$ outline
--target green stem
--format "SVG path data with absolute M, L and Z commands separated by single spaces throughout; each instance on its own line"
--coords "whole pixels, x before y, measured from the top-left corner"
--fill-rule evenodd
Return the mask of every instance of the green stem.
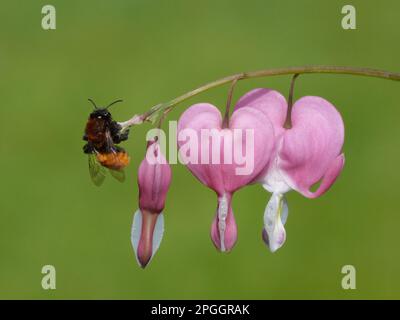
M 229 119 L 231 102 L 233 94 L 234 89 L 237 82 L 241 78 L 237 78 L 232 81 L 228 94 L 227 100 L 225 113 L 222 125 L 222 128 L 228 128 L 229 126 Z
M 297 78 L 299 75 L 300 74 L 294 74 L 292 78 L 288 97 L 287 110 L 286 119 L 283 126 L 284 128 L 289 129 L 292 127 L 291 115 L 293 103 L 294 90 L 294 86 Z
M 142 115 L 140 117 L 145 121 L 153 121 L 151 116 L 160 111 L 166 111 L 166 113 L 172 110 L 174 106 L 207 90 L 218 87 L 231 82 L 239 80 L 272 76 L 298 74 L 322 73 L 355 75 L 360 76 L 381 78 L 388 80 L 400 81 L 400 73 L 391 72 L 377 69 L 339 66 L 334 66 L 317 65 L 313 66 L 289 67 L 287 68 L 271 69 L 248 72 L 240 73 L 225 77 L 206 84 L 184 94 L 170 101 L 156 105 Z M 129 120 L 125 122 L 128 126 Z

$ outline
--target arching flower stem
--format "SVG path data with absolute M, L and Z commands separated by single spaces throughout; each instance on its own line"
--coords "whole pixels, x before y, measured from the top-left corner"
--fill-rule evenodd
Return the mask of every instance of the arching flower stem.
M 310 66 L 290 67 L 286 68 L 270 69 L 240 73 L 229 76 L 210 82 L 167 102 L 155 105 L 142 115 L 136 115 L 127 121 L 119 123 L 123 129 L 147 121 L 154 123 L 159 118 L 159 112 L 165 112 L 165 114 L 172 110 L 178 104 L 186 100 L 210 89 L 215 88 L 230 83 L 235 83 L 240 80 L 255 78 L 292 74 L 295 75 L 317 73 L 342 74 L 370 77 L 374 77 L 389 80 L 400 81 L 400 73 L 399 73 L 376 69 L 355 67 L 341 66 L 312 65 Z

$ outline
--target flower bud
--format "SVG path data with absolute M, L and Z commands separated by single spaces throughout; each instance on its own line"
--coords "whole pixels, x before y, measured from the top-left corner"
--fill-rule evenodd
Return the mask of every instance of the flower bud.
M 166 195 L 168 191 L 171 180 L 171 169 L 164 156 L 161 152 L 159 143 L 155 141 L 151 141 L 148 145 L 145 159 L 141 163 L 138 172 L 139 200 L 139 207 L 134 216 L 131 239 L 137 260 L 140 266 L 144 268 L 149 262 L 157 250 L 161 242 L 164 230 L 164 224 L 163 211 L 165 204 Z

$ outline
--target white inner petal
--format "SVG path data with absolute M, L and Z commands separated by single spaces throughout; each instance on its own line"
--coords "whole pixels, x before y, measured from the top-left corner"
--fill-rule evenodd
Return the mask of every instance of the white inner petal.
M 135 213 L 134 216 L 131 232 L 131 240 L 132 246 L 134 250 L 136 259 L 138 264 L 141 265 L 140 261 L 138 260 L 137 253 L 139 242 L 141 236 L 142 222 L 142 214 L 139 208 Z
M 228 203 L 225 193 L 223 196 L 218 199 L 219 203 L 218 208 L 218 228 L 220 239 L 220 249 L 222 252 L 226 251 L 225 243 L 225 241 L 226 219 L 228 214 Z
M 278 249 L 284 244 L 286 237 L 286 232 L 284 228 L 284 225 L 286 222 L 288 214 L 288 208 L 286 200 L 283 194 L 274 192 L 266 207 L 264 215 L 264 229 L 266 233 L 267 237 L 266 242 L 272 252 L 274 252 Z
M 132 246 L 134 250 L 136 259 L 138 264 L 141 265 L 139 260 L 137 254 L 139 243 L 141 237 L 141 233 L 143 220 L 142 213 L 140 209 L 135 212 L 131 232 L 131 240 Z M 162 240 L 164 231 L 164 216 L 162 212 L 158 214 L 156 222 L 153 233 L 152 246 L 152 255 L 148 263 L 151 261 L 158 249 Z

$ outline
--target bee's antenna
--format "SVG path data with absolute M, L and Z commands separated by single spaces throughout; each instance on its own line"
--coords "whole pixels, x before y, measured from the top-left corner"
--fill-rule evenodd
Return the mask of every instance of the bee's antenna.
M 88 102 L 89 100 L 93 105 L 95 109 L 98 109 L 95 103 L 92 99 L 88 98 Z
M 122 102 L 124 101 L 122 99 L 118 99 L 120 100 L 117 100 L 111 103 L 106 107 L 104 108 L 107 109 L 111 106 L 117 103 Z

